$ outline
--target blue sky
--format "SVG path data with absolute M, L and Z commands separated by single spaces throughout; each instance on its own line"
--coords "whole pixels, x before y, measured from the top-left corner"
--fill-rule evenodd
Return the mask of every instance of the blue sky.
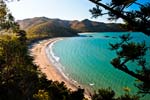
M 91 15 L 89 11 L 89 9 L 95 6 L 95 5 L 90 2 L 88 1 L 90 0 L 21 0 L 18 2 L 16 1 L 8 3 L 8 7 L 12 13 L 16 20 L 28 18 L 39 17 L 44 16 L 50 18 L 58 18 L 68 20 L 79 20 L 88 19 L 103 22 L 109 22 L 106 17 L 108 16 L 100 17 L 97 19 L 91 19 Z M 142 2 L 148 1 L 150 0 L 139 0 L 137 1 Z M 110 0 L 103 0 L 104 2 L 108 1 L 107 2 Z M 136 8 L 135 6 L 132 7 Z M 118 22 L 120 22 L 119 20 Z

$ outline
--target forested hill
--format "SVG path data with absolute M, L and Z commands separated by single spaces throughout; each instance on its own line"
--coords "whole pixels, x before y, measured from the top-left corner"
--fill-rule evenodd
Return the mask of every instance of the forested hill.
M 121 31 L 125 31 L 121 28 L 120 24 L 108 23 L 97 22 L 91 21 L 87 19 L 80 21 L 75 20 L 73 21 L 57 19 L 52 19 L 44 17 L 36 17 L 34 18 L 26 19 L 22 20 L 18 20 L 18 22 L 21 28 L 22 29 L 26 30 L 28 34 L 36 34 L 40 35 L 40 34 L 44 35 L 48 35 L 52 37 L 59 36 L 73 36 L 77 34 L 75 33 L 82 32 L 104 32 Z

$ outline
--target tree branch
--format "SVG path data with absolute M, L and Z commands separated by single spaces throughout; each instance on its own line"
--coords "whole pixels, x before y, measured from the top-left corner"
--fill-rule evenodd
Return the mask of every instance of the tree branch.
M 120 17 L 125 20 L 133 24 L 134 23 L 136 23 L 128 17 L 129 16 L 124 15 L 120 12 L 115 10 L 112 8 L 108 7 L 108 6 L 101 3 L 95 0 L 88 0 L 90 1 L 97 5 L 98 5 L 106 9 L 107 10 L 111 11 L 111 12 L 119 17 Z

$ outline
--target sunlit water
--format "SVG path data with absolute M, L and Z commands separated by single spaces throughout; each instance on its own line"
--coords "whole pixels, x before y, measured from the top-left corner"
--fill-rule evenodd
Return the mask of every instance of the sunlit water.
M 134 86 L 135 82 L 136 79 L 125 73 L 121 71 L 114 68 L 110 63 L 111 60 L 116 57 L 115 52 L 110 50 L 109 47 L 110 49 L 109 43 L 113 43 L 118 42 L 120 41 L 119 36 L 123 35 L 121 34 L 126 34 L 131 33 L 134 42 L 140 42 L 145 41 L 148 47 L 149 45 L 150 47 L 150 37 L 147 36 L 142 33 L 138 32 L 103 32 L 101 33 L 85 33 L 81 35 L 84 37 L 76 37 L 68 38 L 58 41 L 52 45 L 50 45 L 47 49 L 49 57 L 52 60 L 57 64 L 58 69 L 62 72 L 63 72 L 65 77 L 70 79 L 75 84 L 79 84 L 83 87 L 88 89 L 91 91 L 96 90 L 100 88 L 106 88 L 110 87 L 114 90 L 116 91 L 117 95 L 120 95 L 124 93 L 124 88 L 130 88 L 130 93 L 136 93 L 138 89 Z M 148 64 L 150 65 L 150 52 L 147 53 Z M 131 63 L 129 65 L 131 69 L 135 69 L 135 65 Z M 150 97 L 149 95 L 144 98 L 144 100 L 148 100 Z M 85 37 L 82 35 L 85 35 L 89 37 Z M 49 48 L 52 47 L 52 49 Z

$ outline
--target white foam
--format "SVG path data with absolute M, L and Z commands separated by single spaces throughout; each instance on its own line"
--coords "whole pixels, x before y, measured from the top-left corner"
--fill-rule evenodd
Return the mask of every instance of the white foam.
M 88 85 L 93 86 L 94 86 L 94 83 L 91 83 Z
M 77 81 L 72 79 L 68 73 L 64 73 L 65 71 L 65 67 L 62 66 L 60 62 L 60 57 L 56 56 L 53 51 L 53 47 L 56 42 L 60 40 L 60 39 L 53 42 L 47 46 L 46 53 L 49 59 L 53 64 L 55 67 L 61 74 L 65 79 L 70 81 L 76 85 L 79 85 Z
M 59 40 L 56 41 L 52 43 L 48 46 L 50 55 L 51 55 L 51 59 L 52 58 L 54 63 L 55 63 L 59 62 L 60 58 L 54 54 L 53 49 L 53 45 Z M 49 56 L 49 58 L 50 58 L 50 57 Z

